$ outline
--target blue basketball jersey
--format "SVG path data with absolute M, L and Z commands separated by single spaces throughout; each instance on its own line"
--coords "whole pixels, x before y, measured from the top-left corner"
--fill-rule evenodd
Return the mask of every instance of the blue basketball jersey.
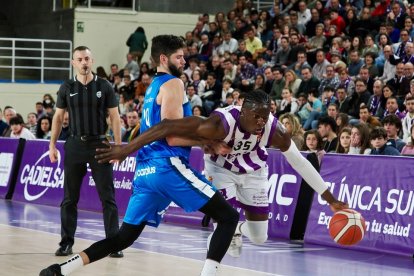
M 144 132 L 151 127 L 161 122 L 161 106 L 156 101 L 161 86 L 168 81 L 177 77 L 164 73 L 156 75 L 147 89 L 145 95 L 144 104 L 142 110 L 142 116 L 141 120 L 140 133 Z M 191 147 L 175 147 L 169 146 L 165 139 L 162 139 L 145 146 L 138 151 L 137 157 L 137 161 L 158 158 L 173 157 L 171 156 L 188 158 L 190 153 Z M 190 103 L 183 89 L 184 98 L 183 105 L 182 104 L 184 117 L 193 115 L 192 114 Z

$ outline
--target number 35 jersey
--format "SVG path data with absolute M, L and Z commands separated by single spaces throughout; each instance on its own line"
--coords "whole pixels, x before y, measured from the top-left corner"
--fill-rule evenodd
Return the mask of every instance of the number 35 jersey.
M 224 155 L 205 155 L 204 158 L 214 162 L 218 165 L 231 171 L 238 173 L 247 173 L 258 170 L 266 166 L 266 162 L 268 154 L 266 147 L 271 146 L 271 138 L 276 130 L 277 120 L 271 113 L 265 126 L 262 131 L 261 135 L 256 135 L 245 132 L 241 129 L 239 120 L 241 106 L 227 106 L 229 107 L 216 109 L 212 114 L 218 115 L 221 119 L 226 132 L 226 136 L 224 140 L 232 149 L 231 153 Z

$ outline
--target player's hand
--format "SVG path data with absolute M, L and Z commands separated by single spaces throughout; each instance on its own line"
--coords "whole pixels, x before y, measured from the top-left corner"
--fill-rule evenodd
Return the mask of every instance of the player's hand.
M 95 159 L 97 159 L 99 164 L 100 163 L 107 163 L 107 162 L 111 163 L 122 162 L 129 155 L 124 153 L 123 148 L 125 148 L 121 145 L 115 145 L 111 144 L 107 141 L 103 141 L 103 142 L 106 146 L 107 147 L 97 148 L 96 150 L 97 154 L 95 155 Z
M 337 200 L 334 201 L 329 204 L 330 206 L 330 208 L 334 213 L 343 209 L 347 209 L 349 208 L 348 204 Z
M 56 163 L 58 159 L 58 152 L 56 148 L 57 147 L 51 146 L 49 149 L 49 156 L 51 163 Z
M 228 146 L 225 142 L 221 141 L 217 142 L 215 142 L 204 145 L 203 146 L 204 153 L 208 154 L 223 155 L 229 154 L 231 152 L 232 148 Z

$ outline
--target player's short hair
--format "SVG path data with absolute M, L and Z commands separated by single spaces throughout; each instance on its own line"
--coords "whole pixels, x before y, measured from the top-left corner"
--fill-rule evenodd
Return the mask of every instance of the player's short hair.
M 258 89 L 252 91 L 251 92 L 245 93 L 244 98 L 243 107 L 251 107 L 252 104 L 256 104 L 267 105 L 270 107 L 271 100 L 270 96 L 267 93 L 262 90 Z
M 185 47 L 185 43 L 183 39 L 177 36 L 173 35 L 157 35 L 159 36 L 155 36 L 152 40 L 151 55 L 152 60 L 154 61 L 156 65 L 160 65 L 160 55 L 163 54 L 169 57 L 178 50 L 183 48 Z

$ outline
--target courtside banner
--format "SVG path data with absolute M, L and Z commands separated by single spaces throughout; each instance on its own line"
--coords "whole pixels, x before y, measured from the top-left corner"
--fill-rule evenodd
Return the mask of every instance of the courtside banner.
M 269 167 L 269 185 L 270 183 L 269 196 L 270 209 L 269 218 L 269 237 L 276 238 L 284 238 L 289 239 L 294 216 L 301 184 L 302 178 L 289 164 L 279 150 L 272 149 L 268 149 L 269 156 L 268 157 L 267 163 Z
M 392 253 L 407 256 L 412 256 L 414 252 L 414 232 L 413 228 L 414 196 L 414 158 L 401 157 L 342 155 L 326 154 L 322 161 L 321 175 L 328 184 L 332 193 L 340 200 L 347 202 L 351 208 L 361 213 L 366 221 L 366 231 L 364 239 L 358 244 L 349 248 Z M 328 224 L 332 213 L 320 196 L 315 195 L 305 234 L 305 242 L 340 247 L 330 237 L 328 231 Z
M 5 198 L 9 188 L 10 184 L 10 179 L 13 168 L 17 150 L 19 143 L 19 139 L 13 138 L 0 138 L 0 198 Z
M 270 210 L 269 219 L 269 236 L 275 238 L 289 238 L 291 228 L 295 211 L 298 196 L 302 179 L 292 168 L 287 162 L 279 150 L 270 149 L 267 163 L 269 167 L 269 182 L 270 186 L 269 193 Z M 197 225 L 201 225 L 201 220 L 203 216 L 200 212 L 190 213 L 186 213 L 180 208 L 172 204 L 169 208 L 164 218 L 168 221 L 180 223 L 189 223 Z M 204 168 L 203 153 L 200 148 L 193 148 L 191 153 L 190 160 L 191 166 L 201 171 Z
M 132 191 L 132 186 L 136 164 L 136 159 L 135 157 L 136 153 L 133 153 L 126 158 L 123 162 L 113 164 L 113 182 L 115 189 L 115 197 L 118 208 L 119 215 L 124 216 Z M 86 176 L 83 179 L 78 206 L 80 209 L 93 211 L 102 212 L 102 206 L 91 172 L 89 165 L 88 164 Z
M 63 185 L 64 181 L 63 162 L 64 156 L 63 143 L 59 141 L 56 145 L 58 152 L 58 161 L 55 163 L 51 163 L 49 157 L 49 141 L 45 140 L 28 140 L 26 142 L 17 180 L 15 191 L 13 195 L 13 200 L 22 201 L 33 203 L 46 205 L 59 206 L 63 198 Z

